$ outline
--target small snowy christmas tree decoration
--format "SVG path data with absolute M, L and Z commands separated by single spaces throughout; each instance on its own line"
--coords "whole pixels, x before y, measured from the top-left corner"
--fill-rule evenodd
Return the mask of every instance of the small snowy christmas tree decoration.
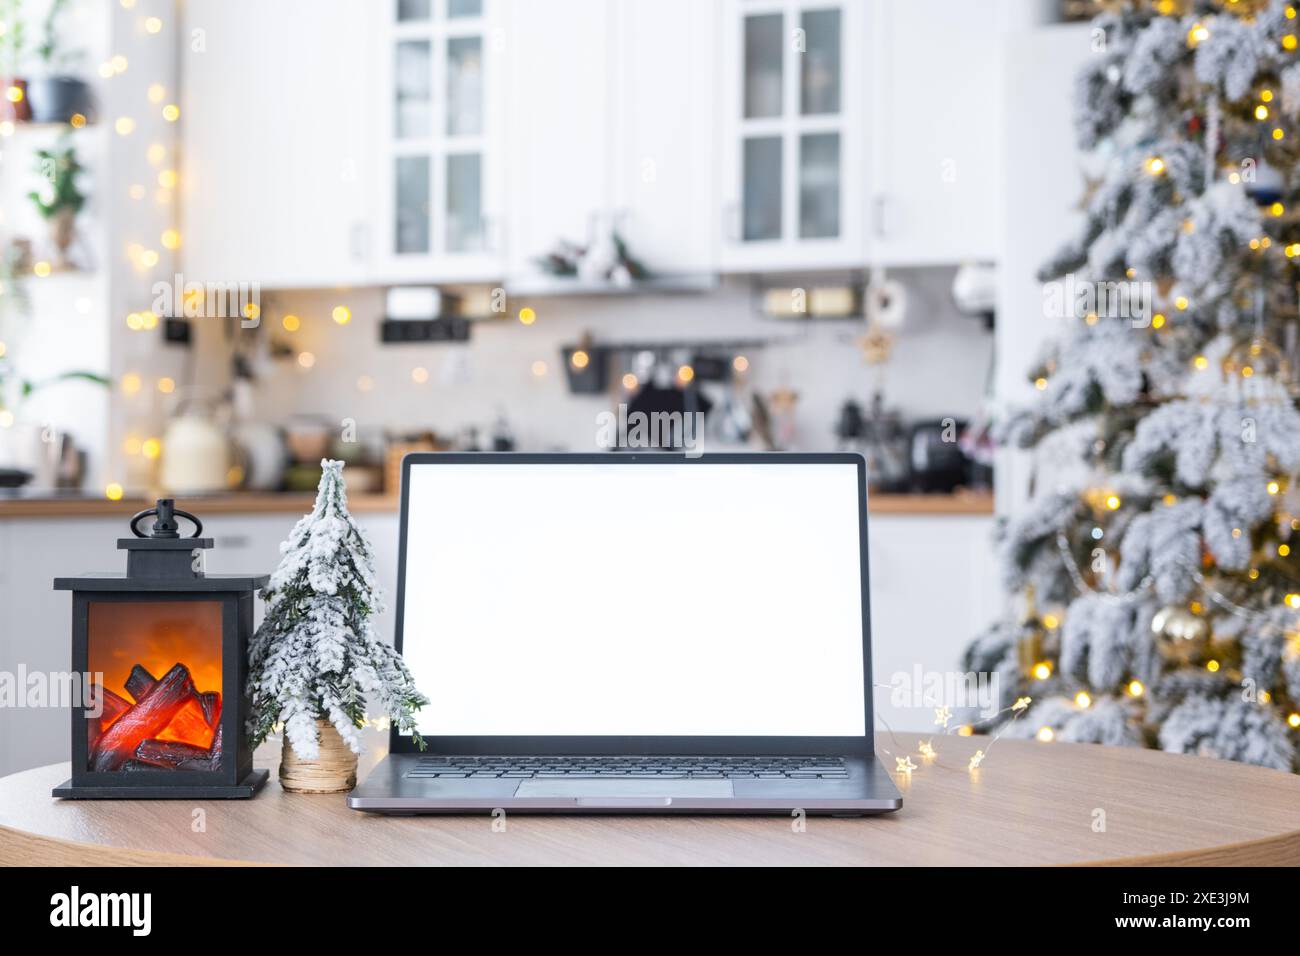
M 372 633 L 371 616 L 383 606 L 375 580 L 372 547 L 349 513 L 341 461 L 324 460 L 314 509 L 299 521 L 281 547 L 282 560 L 261 595 L 267 603 L 265 618 L 251 641 L 248 686 L 251 710 L 248 728 L 255 745 L 265 740 L 279 722 L 297 759 L 312 761 L 320 757 L 321 737 L 332 726 L 354 754 L 360 751 L 358 728 L 364 725 L 367 694 L 400 729 L 414 732 L 414 713 L 429 702 L 417 689 L 401 656 Z

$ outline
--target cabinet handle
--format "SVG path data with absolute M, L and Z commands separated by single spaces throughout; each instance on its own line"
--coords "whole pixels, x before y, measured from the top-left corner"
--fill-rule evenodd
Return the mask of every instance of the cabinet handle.
M 501 216 L 484 216 L 484 240 L 488 252 L 499 253 L 505 248 L 505 224 Z
M 369 228 L 367 223 L 359 221 L 353 223 L 349 232 L 349 247 L 351 258 L 355 261 L 363 261 L 368 257 L 369 241 Z
M 723 223 L 724 235 L 727 240 L 733 242 L 739 242 L 741 233 L 740 208 L 738 201 L 731 201 L 724 204 L 723 215 Z
M 886 195 L 879 193 L 873 197 L 872 221 L 874 234 L 878 238 L 885 238 L 887 234 L 886 220 L 888 203 Z

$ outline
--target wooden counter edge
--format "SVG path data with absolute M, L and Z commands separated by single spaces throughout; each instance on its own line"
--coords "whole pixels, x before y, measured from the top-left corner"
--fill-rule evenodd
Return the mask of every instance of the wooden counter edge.
M 39 866 L 62 867 L 187 866 L 209 866 L 226 867 L 275 865 L 258 862 L 186 855 L 84 843 L 37 835 L 0 825 L 0 868 Z
M 0 520 L 11 518 L 42 518 L 119 517 L 124 519 L 153 505 L 150 500 L 135 498 L 116 501 L 88 498 L 10 499 L 0 498 Z M 994 512 L 993 495 L 982 493 L 949 494 L 880 494 L 869 496 L 868 513 L 875 515 L 948 515 L 991 516 Z M 314 494 L 284 493 L 249 493 L 204 497 L 177 496 L 178 506 L 193 511 L 200 516 L 239 514 L 305 514 L 312 509 Z M 355 513 L 396 513 L 400 504 L 397 497 L 383 494 L 355 494 L 348 497 L 350 510 Z
M 1290 831 L 1282 834 L 1213 847 L 1125 858 L 1118 858 L 1072 864 L 1077 866 L 1098 867 L 1124 866 L 1147 867 L 1300 867 L 1300 831 Z
M 84 843 L 37 835 L 0 824 L 0 866 L 276 866 L 281 864 L 179 854 Z M 1210 866 L 1291 867 L 1300 865 L 1300 830 L 1252 840 L 1152 855 L 1113 858 L 1060 865 L 1070 867 L 1206 867 Z

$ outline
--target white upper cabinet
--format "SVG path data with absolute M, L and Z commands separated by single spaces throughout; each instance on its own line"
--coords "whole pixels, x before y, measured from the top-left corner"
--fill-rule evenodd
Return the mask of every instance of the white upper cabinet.
M 378 282 L 488 280 L 499 278 L 504 269 L 503 199 L 504 163 L 502 109 L 506 95 L 502 67 L 507 43 L 502 0 L 387 0 L 374 62 L 379 86 L 373 276 Z
M 269 287 L 504 281 L 521 288 L 544 277 L 536 261 L 565 240 L 584 246 L 618 231 L 633 256 L 661 278 L 737 272 L 952 263 L 996 257 L 999 144 L 1001 17 L 990 5 L 942 0 L 187 0 L 182 55 L 183 268 L 197 279 L 258 281 Z
M 374 89 L 366 62 L 356 56 L 367 49 L 374 5 L 362 0 L 189 0 L 182 6 L 185 30 L 181 53 L 181 197 L 184 234 L 180 262 L 189 279 L 201 281 L 255 281 L 270 286 L 332 286 L 366 281 L 370 273 L 366 244 L 372 187 L 371 154 Z
M 870 249 L 872 259 L 886 265 L 920 265 L 996 259 L 999 239 L 998 198 L 1001 194 L 1002 142 L 1001 104 L 1002 34 L 999 5 L 970 3 L 966 0 L 926 0 L 922 2 L 879 2 L 874 60 L 878 66 L 875 83 L 874 164 Z
M 716 136 L 717 98 L 707 93 L 715 88 L 717 68 L 716 46 L 719 22 L 717 6 L 697 0 L 620 0 L 616 6 L 615 62 L 611 182 L 614 222 L 633 255 L 653 273 L 663 276 L 716 272 L 718 265 L 716 178 L 717 161 Z
M 536 262 L 563 239 L 584 246 L 616 230 L 627 243 L 629 252 L 656 276 L 707 272 L 717 268 L 714 223 L 714 89 L 716 9 L 700 0 L 548 0 L 544 3 L 516 0 L 511 5 L 511 91 L 509 109 L 509 278 L 525 286 L 543 274 Z
M 858 267 L 864 263 L 865 200 L 868 176 L 865 146 L 870 106 L 864 68 L 870 6 L 860 2 L 725 0 L 721 28 L 721 262 L 725 270 Z
M 510 20 L 508 217 L 508 278 L 528 280 L 541 274 L 534 260 L 553 250 L 560 239 L 585 245 L 592 237 L 597 218 L 612 208 L 609 165 L 613 7 L 607 0 L 514 0 L 509 4 Z

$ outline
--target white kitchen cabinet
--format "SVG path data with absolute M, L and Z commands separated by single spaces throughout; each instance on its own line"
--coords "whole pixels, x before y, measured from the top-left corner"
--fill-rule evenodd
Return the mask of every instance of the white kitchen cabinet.
M 959 0 L 820 2 L 813 0 L 726 0 L 722 31 L 721 259 L 724 270 L 741 271 L 947 264 L 996 258 L 1000 229 L 996 199 L 1000 164 L 1000 56 L 1003 32 L 1018 13 Z
M 720 234 L 722 268 L 731 271 L 862 266 L 865 253 L 866 198 L 869 181 L 866 140 L 871 120 L 866 50 L 873 5 L 859 2 L 830 3 L 813 0 L 724 0 L 721 28 L 721 181 Z
M 1002 183 L 1002 32 L 1006 25 L 997 7 L 958 0 L 926 0 L 922 2 L 875 2 L 873 60 L 872 187 L 869 247 L 871 261 L 885 265 L 924 265 L 996 260 L 1000 241 L 999 197 Z
M 508 278 L 533 278 L 541 273 L 534 261 L 552 250 L 561 238 L 584 245 L 592 236 L 598 218 L 612 208 L 609 170 L 611 90 L 609 84 L 614 5 L 601 0 L 551 0 L 545 3 L 517 2 L 510 4 L 509 161 Z
M 370 274 L 369 249 L 373 118 L 378 95 L 367 53 L 376 6 L 362 0 L 186 0 L 181 55 L 181 198 L 184 239 L 180 252 L 183 271 L 191 281 L 249 281 L 273 287 L 328 287 L 365 281 Z
M 716 9 L 698 0 L 550 0 L 546 3 L 515 2 L 511 6 L 509 277 L 517 284 L 530 284 L 542 274 L 535 261 L 564 239 L 584 246 L 616 229 L 650 273 L 664 277 L 712 272 L 716 264 L 714 181 L 715 104 L 710 92 L 714 86 Z
M 719 19 L 716 5 L 695 0 L 622 0 L 616 5 L 613 126 L 611 183 L 615 220 L 632 253 L 654 273 L 667 276 L 709 273 L 717 269 L 716 134 L 717 99 L 701 93 L 715 88 Z
M 371 60 L 379 91 L 374 250 L 371 279 L 383 283 L 410 281 L 483 281 L 498 279 L 504 271 L 503 191 L 506 156 L 503 112 L 506 101 L 505 65 L 509 31 L 503 0 L 394 0 L 372 10 L 382 24 Z
M 19 672 L 53 674 L 67 673 L 71 665 L 72 602 L 70 592 L 53 590 L 54 577 L 125 569 L 125 552 L 116 549 L 116 540 L 128 534 L 125 520 L 104 518 L 57 520 L 30 517 L 26 519 L 0 519 L 0 641 L 0 672 L 16 676 Z M 0 707 L 0 775 L 69 759 L 68 712 L 60 707 Z
M 258 281 L 269 287 L 327 287 L 411 282 L 536 281 L 538 260 L 564 238 L 583 245 L 617 228 L 636 257 L 659 276 L 937 264 L 995 258 L 999 231 L 995 178 L 1000 162 L 1000 51 L 1011 14 L 954 0 L 896 3 L 881 0 L 524 0 L 190 0 L 184 7 L 186 42 L 181 51 L 183 268 L 193 279 Z
M 994 522 L 991 516 L 931 515 L 871 515 L 868 519 L 874 698 L 878 730 L 935 730 L 933 698 L 918 705 L 914 699 L 892 700 L 891 685 L 914 687 L 916 674 L 951 674 L 958 670 L 963 652 L 970 641 L 1000 613 L 1003 597 L 997 562 L 989 559 Z M 969 713 L 961 712 L 959 719 L 968 719 Z

